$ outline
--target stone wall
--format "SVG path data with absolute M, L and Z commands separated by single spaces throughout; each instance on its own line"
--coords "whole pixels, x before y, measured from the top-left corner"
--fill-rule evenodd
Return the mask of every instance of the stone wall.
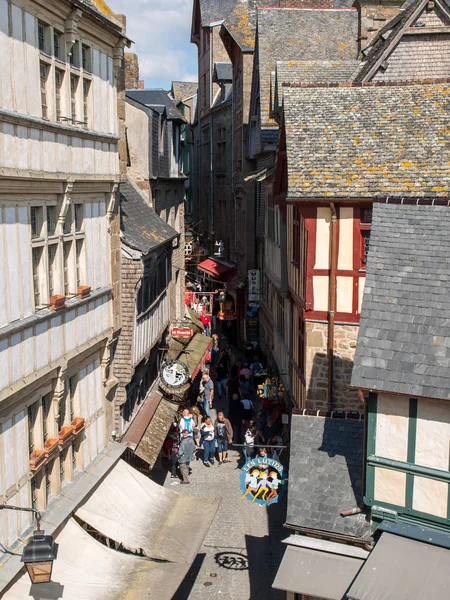
M 306 322 L 306 367 L 305 371 L 307 396 L 307 408 L 327 410 L 328 406 L 327 400 L 328 384 L 328 364 L 327 351 L 328 329 L 328 323 Z M 363 405 L 358 399 L 356 392 L 348 389 L 350 382 L 359 327 L 355 325 L 335 325 L 334 362 L 334 410 L 363 411 Z
M 125 53 L 125 73 L 126 89 L 130 90 L 133 89 L 139 89 L 139 65 L 138 56 L 133 53 Z

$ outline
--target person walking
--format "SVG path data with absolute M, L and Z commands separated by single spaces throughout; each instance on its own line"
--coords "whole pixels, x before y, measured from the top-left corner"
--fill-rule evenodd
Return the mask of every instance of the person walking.
M 218 452 L 218 466 L 220 466 L 227 461 L 228 445 L 232 443 L 233 439 L 233 429 L 230 421 L 226 419 L 223 412 L 219 412 L 216 420 L 214 425 L 215 429 L 215 435 L 217 440 Z
M 192 416 L 194 421 L 193 436 L 194 441 L 197 447 L 199 447 L 200 443 L 200 432 L 201 422 L 202 418 L 200 410 L 197 406 L 193 406 L 191 409 Z
M 210 316 L 204 313 L 202 314 L 201 314 L 199 318 L 203 325 L 204 329 L 203 333 L 204 335 L 209 337 L 211 333 L 211 320 Z
M 245 445 L 243 449 L 244 458 L 246 462 L 253 458 L 254 452 L 254 447 L 256 435 L 256 425 L 254 421 L 250 421 L 248 428 L 245 433 L 244 437 Z
M 211 417 L 206 415 L 204 422 L 200 431 L 203 442 L 204 454 L 204 465 L 208 467 L 212 464 L 214 464 L 215 446 L 215 429 L 211 421 Z
M 182 479 L 181 484 L 189 484 L 189 470 L 190 464 L 194 459 L 196 448 L 193 438 L 189 436 L 189 433 L 187 429 L 182 430 L 182 438 L 179 446 L 178 457 L 178 461 Z
M 188 408 L 185 408 L 183 411 L 182 416 L 178 424 L 178 428 L 181 434 L 182 431 L 186 429 L 188 432 L 189 437 L 193 437 L 195 424 L 194 419 Z
M 210 377 L 208 373 L 203 373 L 201 382 L 200 387 L 200 396 L 203 397 L 203 409 L 205 415 L 211 417 L 211 411 L 214 395 L 214 384 Z
M 228 370 L 225 363 L 220 361 L 216 369 L 216 381 L 218 394 L 220 401 L 226 392 L 226 388 L 228 379 Z
M 178 478 L 177 471 L 178 460 L 179 442 L 179 436 L 177 426 L 173 424 L 166 439 L 166 441 L 164 445 L 164 449 L 168 458 L 169 458 L 171 467 L 171 478 L 174 479 Z

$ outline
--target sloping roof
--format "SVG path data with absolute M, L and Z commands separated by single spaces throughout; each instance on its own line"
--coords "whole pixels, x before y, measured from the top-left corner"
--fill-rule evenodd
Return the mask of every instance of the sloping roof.
M 270 75 L 275 69 L 277 61 L 302 60 L 356 60 L 358 49 L 358 12 L 352 9 L 346 10 L 341 9 L 327 10 L 259 8 L 257 12 L 258 20 L 258 45 L 261 117 L 262 127 L 275 124 L 269 117 L 270 105 Z
M 180 101 L 184 100 L 193 96 L 197 93 L 198 87 L 198 82 L 191 82 L 173 81 L 171 90 L 173 97 L 174 101 Z
M 145 199 L 130 181 L 120 184 L 120 205 L 122 238 L 125 244 L 146 254 L 156 247 L 169 241 L 175 238 L 178 234 L 175 230 L 162 220 L 148 204 Z
M 229 14 L 225 20 L 223 26 L 242 50 L 242 52 L 253 52 L 255 44 L 256 22 L 256 0 L 241 0 Z
M 364 424 L 363 420 L 343 419 L 295 415 L 292 415 L 287 517 L 287 524 L 310 529 L 347 535 L 357 538 L 365 538 L 371 531 L 364 515 L 355 515 L 345 518 L 340 516 L 341 512 L 358 506 L 362 501 L 363 444 Z
M 363 52 L 365 57 L 360 70 L 356 76 L 354 81 L 367 81 L 372 69 L 385 53 L 390 53 L 390 47 L 395 47 L 394 39 L 401 34 L 402 30 L 408 27 L 410 22 L 413 23 L 425 8 L 427 4 L 427 0 L 413 0 L 404 4 L 400 12 L 380 29 Z M 448 14 L 450 7 L 447 0 L 441 0 L 442 5 Z
M 161 114 L 166 110 L 167 119 L 172 120 L 180 120 L 185 122 L 185 119 L 165 90 L 161 89 L 149 89 L 145 90 L 127 90 L 126 95 L 127 97 L 155 110 Z
M 288 197 L 385 197 L 389 195 L 416 196 L 447 196 L 450 189 L 450 84 L 390 86 L 342 87 L 314 87 L 284 88 L 284 98 L 288 167 Z
M 214 72 L 213 81 L 220 81 L 224 82 L 231 83 L 233 78 L 232 68 L 232 64 L 229 62 L 216 62 L 214 65 Z
M 311 60 L 307 61 L 277 61 L 276 68 L 275 91 L 273 95 L 274 109 L 280 109 L 282 105 L 283 84 L 322 83 L 352 81 L 353 75 L 361 63 L 356 60 Z
M 233 88 L 232 83 L 227 83 L 222 86 L 220 92 L 216 96 L 213 101 L 211 108 L 217 108 L 231 101 Z
M 208 26 L 213 23 L 224 20 L 229 13 L 233 10 L 238 1 L 239 0 L 199 0 L 201 19 L 201 23 L 203 27 Z
M 358 340 L 351 383 L 357 387 L 417 396 L 446 399 L 450 399 L 450 264 L 448 260 L 450 253 L 450 208 L 441 206 L 412 206 L 375 203 L 373 210 L 373 218 L 366 281 Z
M 114 13 L 104 0 L 71 0 L 72 4 L 85 10 L 103 21 L 104 24 L 109 26 L 119 32 L 122 32 L 122 24 L 115 19 L 115 15 Z

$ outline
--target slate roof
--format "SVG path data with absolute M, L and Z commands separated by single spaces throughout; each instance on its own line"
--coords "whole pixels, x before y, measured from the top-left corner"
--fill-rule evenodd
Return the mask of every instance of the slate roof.
M 165 110 L 168 120 L 180 120 L 184 122 L 187 121 L 185 119 L 175 105 L 172 99 L 168 95 L 166 91 L 162 89 L 149 89 L 145 90 L 127 90 L 125 95 L 129 98 L 155 110 L 162 115 Z
M 198 89 L 198 82 L 189 82 L 173 81 L 171 90 L 174 100 L 179 102 L 188 98 L 190 98 L 196 94 Z
M 415 206 L 375 203 L 373 209 L 373 218 L 366 281 L 359 332 L 351 384 L 356 387 L 431 398 L 450 399 L 450 261 L 450 207 L 440 206 Z
M 292 198 L 345 197 L 427 196 L 448 196 L 450 186 L 450 84 L 390 86 L 343 87 L 316 87 L 284 88 L 284 103 L 288 164 L 288 196 Z
M 231 101 L 232 97 L 233 87 L 231 83 L 227 83 L 223 85 L 213 101 L 211 108 L 216 108 Z
M 102 0 L 71 0 L 74 5 L 83 8 L 94 16 L 101 19 L 105 25 L 107 25 L 112 28 L 119 32 L 123 31 L 122 30 L 122 25 L 114 19 L 114 13 L 106 3 Z
M 242 50 L 242 52 L 253 52 L 255 44 L 256 22 L 256 0 L 241 0 L 228 15 L 224 22 L 223 26 Z
M 200 7 L 201 21 L 203 27 L 208 26 L 212 23 L 224 20 L 228 14 L 232 11 L 239 0 L 199 0 Z
M 228 62 L 216 62 L 214 65 L 214 74 L 213 81 L 218 81 L 230 83 L 232 82 L 233 75 L 232 72 L 232 63 Z
M 287 524 L 321 531 L 347 535 L 360 539 L 367 539 L 372 531 L 363 514 L 342 518 L 340 512 L 354 508 L 362 502 L 363 442 L 364 422 L 359 420 L 293 415 L 291 427 L 291 443 L 288 488 Z
M 275 90 L 273 94 L 274 109 L 278 110 L 282 108 L 283 84 L 288 83 L 292 84 L 342 82 L 352 81 L 352 77 L 361 63 L 357 60 L 311 60 L 307 61 L 278 61 L 276 67 Z
M 396 36 L 400 34 L 401 30 L 408 26 L 408 22 L 412 19 L 412 24 L 422 12 L 427 4 L 427 0 L 413 0 L 410 2 L 406 2 L 399 13 L 379 30 L 370 43 L 364 50 L 365 57 L 359 71 L 354 80 L 358 82 L 371 80 L 369 76 L 371 71 L 375 65 L 386 52 L 388 57 L 390 47 L 396 45 L 393 41 Z M 447 12 L 450 8 L 448 0 L 442 0 L 443 5 L 447 6 Z M 404 72 L 408 73 L 408 69 Z
M 131 182 L 120 183 L 120 202 L 121 228 L 122 238 L 125 244 L 134 249 L 146 254 L 158 246 L 167 242 L 178 236 L 177 231 L 164 222 L 147 203 L 143 196 Z
M 269 116 L 270 110 L 271 72 L 275 70 L 277 61 L 342 60 L 356 60 L 358 49 L 358 14 L 356 10 L 324 10 L 259 8 L 257 12 L 258 20 L 258 44 L 261 120 L 262 127 L 275 125 Z

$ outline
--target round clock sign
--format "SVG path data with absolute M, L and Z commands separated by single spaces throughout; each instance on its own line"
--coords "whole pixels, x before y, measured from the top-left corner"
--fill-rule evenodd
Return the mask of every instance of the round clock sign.
M 163 384 L 169 388 L 174 389 L 180 388 L 187 383 L 190 377 L 189 367 L 183 362 L 175 360 L 171 360 L 164 363 L 160 371 L 160 377 Z

